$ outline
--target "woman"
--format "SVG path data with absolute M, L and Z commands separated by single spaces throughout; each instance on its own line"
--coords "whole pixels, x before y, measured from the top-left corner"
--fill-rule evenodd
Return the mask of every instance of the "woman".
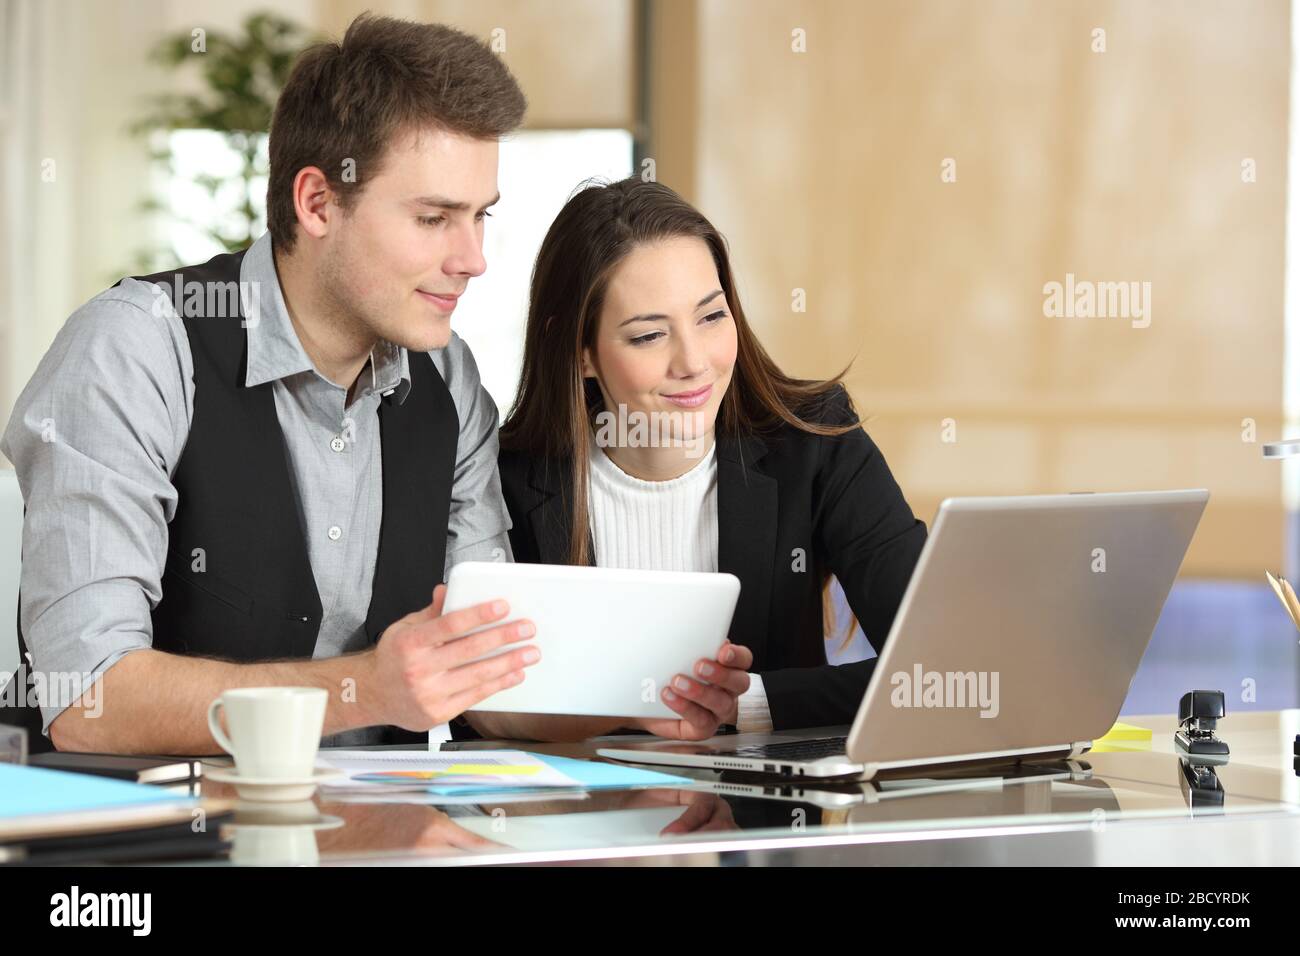
M 726 646 L 663 691 L 662 698 L 681 720 L 637 720 L 635 726 L 663 736 L 702 740 L 727 724 L 748 731 L 851 723 L 875 661 L 831 666 L 826 662 L 822 594 L 830 573 L 837 577 L 869 641 L 880 652 L 927 533 L 911 512 L 878 449 L 863 431 L 840 379 L 806 382 L 786 376 L 769 357 L 745 321 L 722 235 L 697 211 L 665 185 L 633 179 L 579 190 L 566 204 L 544 239 L 534 271 L 520 391 L 501 431 L 500 478 L 512 521 L 511 541 L 516 561 L 653 569 L 731 572 L 743 585 Z M 507 729 L 533 737 L 558 738 L 609 732 L 628 721 L 576 718 L 521 717 Z

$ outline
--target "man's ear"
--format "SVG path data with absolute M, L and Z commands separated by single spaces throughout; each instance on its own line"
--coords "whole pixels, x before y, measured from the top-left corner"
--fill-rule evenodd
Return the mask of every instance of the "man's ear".
M 293 179 L 293 198 L 299 227 L 313 238 L 322 238 L 328 231 L 332 212 L 331 202 L 334 198 L 334 194 L 324 173 L 317 167 L 312 166 L 300 169 Z

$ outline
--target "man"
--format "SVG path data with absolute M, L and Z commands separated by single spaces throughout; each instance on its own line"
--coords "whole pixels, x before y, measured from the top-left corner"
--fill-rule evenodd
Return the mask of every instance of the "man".
M 41 708 L 20 707 L 18 718 L 32 729 L 32 748 L 129 753 L 213 753 L 205 716 L 208 703 L 229 687 L 266 685 L 314 686 L 329 690 L 324 742 L 354 744 L 404 739 L 447 721 L 499 689 L 518 683 L 539 654 L 531 644 L 476 664 L 474 656 L 533 635 L 530 621 L 509 621 L 502 601 L 443 616 L 444 572 L 459 560 L 509 559 L 508 524 L 496 472 L 498 419 L 467 347 L 450 329 L 450 315 L 470 279 L 483 273 L 483 221 L 497 198 L 497 139 L 520 124 L 526 101 L 505 66 L 475 38 L 445 27 L 362 16 L 341 41 L 304 52 L 279 99 L 271 128 L 267 234 L 241 253 L 158 276 L 123 280 L 71 316 L 19 399 L 0 446 L 15 464 L 26 503 L 19 640 Z M 52 691 L 76 685 L 75 700 Z

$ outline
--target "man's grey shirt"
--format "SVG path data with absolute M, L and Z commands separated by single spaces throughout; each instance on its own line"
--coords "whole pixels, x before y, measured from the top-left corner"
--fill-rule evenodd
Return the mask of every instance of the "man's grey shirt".
M 14 464 L 25 502 L 20 616 L 34 671 L 100 675 L 128 653 L 152 646 L 151 610 L 160 601 L 169 527 L 179 500 L 171 479 L 186 445 L 194 406 L 193 362 L 185 326 L 157 287 L 131 278 L 91 299 L 68 319 L 18 400 L 0 446 Z M 256 292 L 258 306 L 247 318 L 247 387 L 271 382 L 323 614 L 314 656 L 320 659 L 363 649 L 382 517 L 382 463 L 377 408 L 385 392 L 402 402 L 411 388 L 407 351 L 385 341 L 375 348 L 350 407 L 346 390 L 321 376 L 303 349 L 289 318 L 274 263 L 269 233 L 250 246 L 241 264 L 240 282 Z M 497 412 L 467 345 L 453 333 L 447 347 L 429 353 L 452 396 L 460 422 L 448 529 L 446 570 L 465 560 L 509 560 L 508 519 L 497 472 Z M 377 727 L 333 735 L 322 743 L 350 745 L 377 741 Z M 45 732 L 68 701 L 41 705 Z M 230 454 L 242 454 L 240 435 L 231 434 Z

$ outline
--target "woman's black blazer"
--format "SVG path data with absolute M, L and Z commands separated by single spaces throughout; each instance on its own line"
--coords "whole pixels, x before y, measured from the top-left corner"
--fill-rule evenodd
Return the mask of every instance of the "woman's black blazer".
M 753 672 L 761 674 L 775 729 L 804 728 L 852 723 L 876 660 L 827 665 L 821 597 L 825 572 L 835 573 L 868 640 L 879 654 L 926 538 L 926 526 L 913 515 L 878 448 L 861 427 L 838 437 L 823 437 L 784 425 L 759 436 L 717 437 L 718 570 L 738 576 L 742 587 L 728 639 L 753 651 Z M 510 540 L 516 562 L 567 564 L 571 507 L 570 462 L 502 451 L 499 463 L 504 496 L 512 522 Z M 835 424 L 857 421 L 845 392 L 840 388 L 829 395 L 816 419 Z

